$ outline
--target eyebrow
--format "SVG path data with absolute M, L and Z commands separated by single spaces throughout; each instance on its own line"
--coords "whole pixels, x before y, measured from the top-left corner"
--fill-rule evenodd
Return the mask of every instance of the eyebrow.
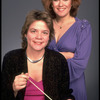
M 39 29 L 34 28 L 30 28 L 30 30 L 37 30 Z M 41 30 L 43 31 L 50 32 L 50 30 Z

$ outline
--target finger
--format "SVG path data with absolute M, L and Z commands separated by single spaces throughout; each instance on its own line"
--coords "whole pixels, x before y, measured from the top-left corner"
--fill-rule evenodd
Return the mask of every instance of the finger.
M 19 81 L 23 82 L 26 82 L 27 81 L 27 77 L 25 76 L 19 75 L 15 77 L 14 81 L 17 82 L 21 82 Z
M 14 82 L 15 86 L 17 86 L 26 85 L 27 83 L 27 79 L 25 78 L 22 77 L 24 76 L 16 76 Z
M 17 81 L 13 83 L 15 84 L 14 85 L 17 90 L 26 86 L 27 84 L 26 80 L 25 82 L 23 81 Z
M 15 90 L 18 91 L 26 87 L 26 85 L 19 85 L 21 86 L 17 86 L 16 85 Z
M 29 78 L 29 74 L 27 73 L 24 74 L 22 71 L 21 75 L 22 77 L 28 80 Z
M 20 85 L 20 90 L 26 87 L 26 85 L 22 85 L 21 87 Z
M 25 73 L 26 76 L 29 76 L 29 73 Z
M 20 82 L 20 85 L 19 86 L 27 85 L 27 82 Z

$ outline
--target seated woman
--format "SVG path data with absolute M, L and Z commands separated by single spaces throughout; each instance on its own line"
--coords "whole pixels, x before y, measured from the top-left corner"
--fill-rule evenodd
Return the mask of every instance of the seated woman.
M 2 66 L 2 86 L 1 100 L 75 100 L 74 96 L 72 94 L 71 96 L 72 90 L 73 89 L 69 89 L 69 81 L 70 81 L 68 65 L 64 56 L 59 53 L 55 51 L 50 50 L 46 48 L 49 43 L 53 37 L 54 33 L 53 24 L 52 20 L 46 12 L 42 11 L 41 11 L 34 10 L 30 11 L 26 18 L 24 25 L 23 25 L 21 33 L 22 37 L 22 48 L 8 52 L 4 57 L 3 63 Z

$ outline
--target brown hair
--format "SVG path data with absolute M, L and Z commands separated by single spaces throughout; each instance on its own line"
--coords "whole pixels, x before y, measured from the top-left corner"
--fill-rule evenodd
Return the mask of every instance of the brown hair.
M 37 20 L 41 20 L 45 22 L 47 25 L 50 31 L 49 39 L 49 43 L 50 42 L 54 35 L 53 23 L 51 18 L 47 12 L 45 11 L 33 10 L 31 11 L 27 14 L 25 22 L 22 28 L 21 34 L 22 36 L 22 48 L 25 49 L 27 48 L 27 39 L 25 38 L 25 34 L 27 34 L 27 32 L 29 28 L 29 27 L 33 22 Z
M 53 19 L 56 18 L 56 15 L 52 7 L 52 0 L 42 0 L 42 3 L 46 11 L 50 14 Z M 72 6 L 70 11 L 70 15 L 74 17 L 77 15 L 77 12 L 81 2 L 81 0 L 72 0 Z

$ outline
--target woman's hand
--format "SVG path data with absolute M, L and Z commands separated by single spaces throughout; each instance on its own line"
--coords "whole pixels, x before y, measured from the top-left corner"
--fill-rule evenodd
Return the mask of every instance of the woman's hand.
M 71 99 L 66 99 L 69 100 L 73 100 Z
M 66 59 L 70 59 L 74 57 L 74 53 L 70 52 L 60 52 Z
M 13 87 L 15 98 L 17 94 L 19 90 L 20 90 L 26 87 L 27 82 L 28 78 L 29 78 L 28 73 L 23 74 L 25 73 L 22 73 L 22 74 L 15 76 L 15 78 L 13 83 Z

